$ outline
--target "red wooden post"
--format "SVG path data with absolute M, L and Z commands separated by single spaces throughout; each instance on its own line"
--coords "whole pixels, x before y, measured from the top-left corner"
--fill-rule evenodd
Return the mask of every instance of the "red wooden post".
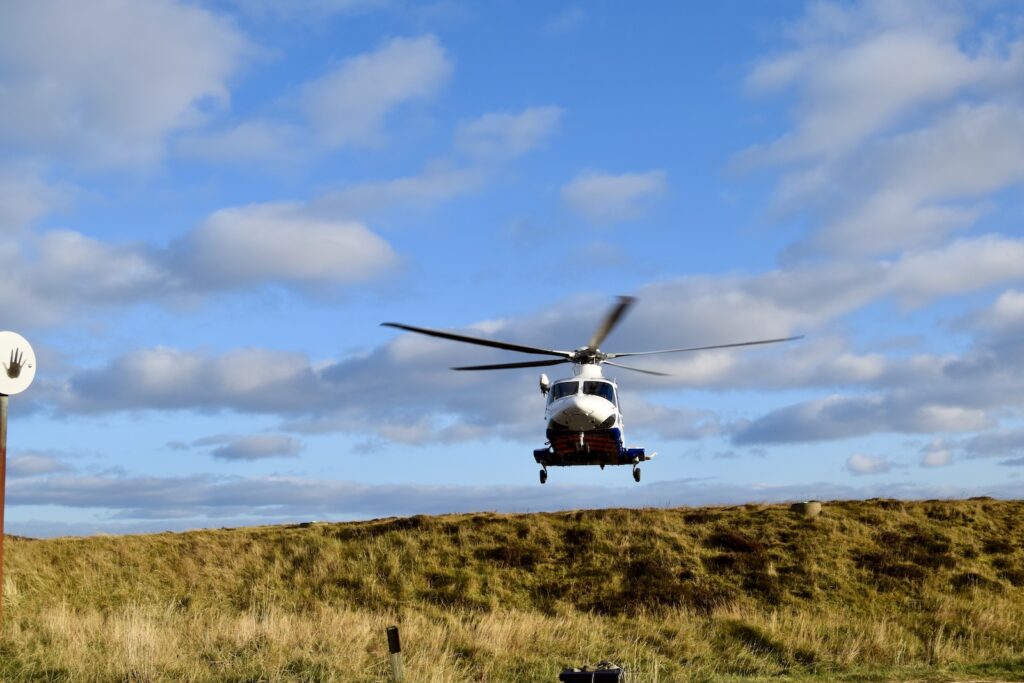
M 31 384 L 36 372 L 35 357 L 30 345 L 21 335 L 8 331 L 0 331 L 0 364 L 4 371 L 0 376 L 0 627 L 2 627 L 3 601 L 3 561 L 4 515 L 6 480 L 8 400 L 10 395 L 22 392 Z
M 5 489 L 6 485 L 6 462 L 8 398 L 7 394 L 0 394 L 0 627 L 2 627 L 3 605 L 3 564 Z

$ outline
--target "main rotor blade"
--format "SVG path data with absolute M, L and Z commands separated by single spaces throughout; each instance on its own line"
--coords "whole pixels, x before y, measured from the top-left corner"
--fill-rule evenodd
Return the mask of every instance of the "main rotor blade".
M 605 356 L 608 358 L 612 358 L 670 353 L 718 349 L 758 345 L 792 341 L 802 339 L 803 335 L 792 337 L 727 344 L 719 345 L 662 350 L 638 352 L 610 353 Z
M 667 373 L 637 368 L 605 360 L 604 364 L 641 373 L 659 376 L 673 376 Z
M 501 349 L 539 355 L 552 355 L 567 358 L 573 356 L 569 351 L 551 350 L 474 337 L 433 329 L 417 327 L 385 321 L 382 325 L 435 337 Z
M 555 359 L 551 360 L 533 361 L 513 363 L 472 366 L 455 367 L 449 368 L 452 370 L 464 371 L 473 370 L 490 370 L 519 368 L 548 366 L 571 362 L 567 359 Z
M 598 349 L 600 345 L 612 330 L 618 323 L 625 313 L 636 301 L 635 297 L 625 296 L 620 296 L 617 304 L 608 312 L 598 328 L 596 329 L 588 343 L 586 348 L 593 349 Z

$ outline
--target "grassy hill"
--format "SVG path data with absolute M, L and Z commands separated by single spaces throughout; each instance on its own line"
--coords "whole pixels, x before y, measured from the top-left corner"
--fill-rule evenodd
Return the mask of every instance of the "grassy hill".
M 630 668 L 632 681 L 792 679 L 837 680 L 1024 680 L 1024 502 L 986 500 L 902 502 L 884 500 L 826 503 L 822 515 L 810 520 L 782 506 L 585 511 L 521 515 L 478 514 L 128 536 L 43 540 L 7 539 L 4 622 L 0 646 L 0 679 L 66 681 L 387 681 L 385 625 L 401 624 L 408 681 L 555 681 L 561 667 L 610 659 Z

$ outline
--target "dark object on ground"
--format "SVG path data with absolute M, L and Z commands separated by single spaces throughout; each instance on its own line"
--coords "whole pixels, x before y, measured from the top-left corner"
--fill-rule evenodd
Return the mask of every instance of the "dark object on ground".
M 563 683 L 621 683 L 624 679 L 624 672 L 622 668 L 608 661 L 603 661 L 594 666 L 587 666 L 582 669 L 574 668 L 563 670 L 559 676 L 559 680 Z

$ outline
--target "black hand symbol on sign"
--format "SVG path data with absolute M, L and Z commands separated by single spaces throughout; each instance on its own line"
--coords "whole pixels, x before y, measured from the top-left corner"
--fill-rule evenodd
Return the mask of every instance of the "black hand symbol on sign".
M 18 378 L 20 375 L 24 360 L 24 354 L 18 349 L 11 350 L 10 364 L 4 364 L 4 367 L 9 378 L 14 379 Z

